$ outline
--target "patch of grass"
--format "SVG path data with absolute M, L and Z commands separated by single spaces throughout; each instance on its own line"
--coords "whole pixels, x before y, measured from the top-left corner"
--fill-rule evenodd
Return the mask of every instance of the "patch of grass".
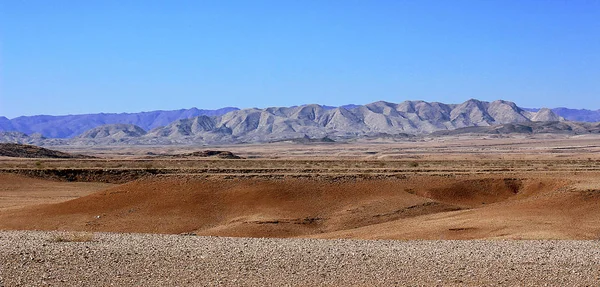
M 55 234 L 48 240 L 51 242 L 59 243 L 64 242 L 91 242 L 95 240 L 95 236 L 94 233 L 88 232 L 62 232 L 60 233 Z

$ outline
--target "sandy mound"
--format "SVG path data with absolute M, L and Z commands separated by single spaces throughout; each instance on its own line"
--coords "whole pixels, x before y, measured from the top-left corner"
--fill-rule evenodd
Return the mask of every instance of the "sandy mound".
M 332 238 L 393 238 L 459 239 L 496 237 L 503 238 L 593 238 L 600 233 L 600 213 L 597 209 L 600 193 L 563 188 L 568 183 L 552 178 L 539 179 L 465 176 L 453 178 L 430 176 L 414 176 L 403 179 L 373 180 L 345 180 L 285 179 L 277 180 L 255 179 L 207 179 L 176 176 L 144 179 L 118 186 L 80 198 L 56 204 L 33 206 L 17 210 L 6 210 L 0 214 L 0 229 L 78 230 L 124 232 L 175 233 L 192 233 L 204 235 L 267 237 L 283 237 L 306 236 Z

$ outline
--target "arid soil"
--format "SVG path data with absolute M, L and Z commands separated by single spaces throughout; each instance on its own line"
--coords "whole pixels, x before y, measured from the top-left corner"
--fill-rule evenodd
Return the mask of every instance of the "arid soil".
M 2 231 L 0 235 L 0 285 L 9 286 L 596 286 L 600 280 L 600 243 L 596 241 L 506 241 L 502 240 L 438 241 L 387 241 L 203 237 L 174 235 L 95 233 L 88 241 L 80 242 L 61 241 L 61 233 Z
M 468 135 L 425 138 L 399 141 L 382 139 L 372 140 L 365 139 L 347 143 L 326 143 L 304 144 L 282 143 L 258 144 L 245 144 L 209 147 L 213 150 L 226 150 L 244 158 L 257 159 L 316 159 L 336 160 L 345 159 L 368 160 L 479 160 L 483 159 L 492 160 L 511 160 L 566 159 L 575 160 L 600 159 L 600 134 L 572 136 L 549 134 L 535 136 Z M 52 148 L 74 154 L 84 154 L 107 158 L 136 158 L 145 157 L 150 153 L 158 155 L 167 154 L 174 155 L 206 150 L 207 148 L 173 145 L 175 146 L 58 146 Z
M 596 245 L 600 235 L 600 148 L 595 137 L 541 139 L 475 139 L 456 142 L 323 144 L 313 145 L 278 144 L 261 146 L 234 146 L 229 149 L 245 159 L 176 158 L 148 157 L 149 148 L 116 150 L 112 158 L 96 149 L 87 153 L 105 157 L 97 159 L 26 159 L 0 158 L 0 228 L 7 262 L 0 276 L 6 285 L 45 285 L 40 281 L 32 284 L 17 266 L 29 266 L 32 274 L 42 274 L 41 264 L 23 262 L 30 254 L 50 270 L 53 264 L 67 269 L 49 277 L 71 276 L 75 271 L 65 265 L 69 257 L 88 256 L 82 253 L 89 248 L 104 258 L 78 261 L 77 268 L 102 263 L 117 269 L 136 265 L 118 277 L 107 278 L 102 285 L 170 285 L 208 285 L 222 283 L 233 286 L 245 279 L 241 285 L 260 285 L 261 280 L 297 285 L 487 285 L 494 284 L 515 285 L 595 285 L 600 280 Z M 181 266 L 180 257 L 187 246 L 222 254 L 226 261 L 207 261 L 209 268 L 168 276 L 171 266 Z M 100 239 L 89 242 L 50 242 L 49 233 L 22 232 L 9 230 L 33 230 L 86 232 Z M 162 147 L 155 154 L 201 153 L 201 149 Z M 315 261 L 317 270 L 281 267 L 277 262 L 295 262 L 300 265 Z M 171 236 L 145 235 L 94 235 L 99 232 L 175 234 Z M 371 265 L 355 266 L 362 259 L 354 256 L 360 252 L 373 255 Z M 252 269 L 259 262 L 275 265 L 261 276 Z M 151 258 L 163 258 L 156 270 L 141 271 Z M 132 253 L 128 241 L 157 248 Z M 390 239 L 402 241 L 353 241 L 357 239 Z M 47 251 L 22 254 L 17 250 L 38 250 Z M 44 280 L 46 275 L 32 275 L 31 280 Z M 206 280 L 187 281 L 189 274 Z M 190 252 L 191 259 L 202 255 L 198 250 Z M 495 239 L 491 241 L 445 241 L 454 240 Z M 172 243 L 179 247 L 171 249 L 160 247 Z M 216 238 L 203 236 L 240 237 L 244 239 Z M 288 274 L 288 282 L 274 274 Z M 526 241 L 556 239 L 581 241 Z M 23 244 L 12 242 L 15 237 L 23 238 Z M 219 276 L 205 274 L 223 269 Z M 238 262 L 226 269 L 227 260 Z M 48 279 L 58 285 L 87 285 L 77 283 L 61 284 Z M 148 276 L 142 277 L 131 275 L 135 271 Z M 105 257 L 119 262 L 107 264 Z M 592 253 L 581 256 L 587 248 Z M 286 239 L 252 239 L 265 237 Z M 563 274 L 551 278 L 547 274 Z
M 92 182 L 72 182 L 52 181 L 36 178 L 20 176 L 6 173 L 0 175 L 0 213 L 5 210 L 37 205 L 61 202 L 81 197 L 103 190 L 112 186 L 111 184 Z
M 491 238 L 534 239 L 595 239 L 600 237 L 600 211 L 597 207 L 600 197 L 595 176 L 580 176 L 567 179 L 565 173 L 548 176 L 523 177 L 519 178 L 496 175 L 463 175 L 450 177 L 413 175 L 396 178 L 284 178 L 280 179 L 211 177 L 188 175 L 173 175 L 148 177 L 72 200 L 60 203 L 28 206 L 18 209 L 6 210 L 0 213 L 0 229 L 67 230 L 160 233 L 190 233 L 202 235 L 248 237 L 303 237 L 377 239 L 468 239 Z M 28 178 L 9 175 L 16 180 L 24 181 Z

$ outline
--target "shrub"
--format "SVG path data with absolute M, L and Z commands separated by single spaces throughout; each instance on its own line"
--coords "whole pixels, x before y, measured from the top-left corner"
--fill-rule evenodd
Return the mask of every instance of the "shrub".
M 52 242 L 90 242 L 94 241 L 94 234 L 89 232 L 62 232 L 60 233 L 54 234 L 50 239 L 49 241 Z

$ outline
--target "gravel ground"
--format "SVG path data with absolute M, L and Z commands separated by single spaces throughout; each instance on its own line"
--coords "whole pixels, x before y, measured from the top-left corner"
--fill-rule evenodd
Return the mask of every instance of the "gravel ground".
M 107 233 L 83 234 L 24 231 L 1 231 L 0 236 L 0 286 L 213 286 L 218 285 L 241 286 L 305 286 L 309 285 L 408 286 L 489 285 L 518 286 L 598 286 L 600 282 L 600 241 L 386 241 L 230 238 L 142 234 L 111 234 Z M 87 242 L 67 242 L 70 240 L 82 240 Z

